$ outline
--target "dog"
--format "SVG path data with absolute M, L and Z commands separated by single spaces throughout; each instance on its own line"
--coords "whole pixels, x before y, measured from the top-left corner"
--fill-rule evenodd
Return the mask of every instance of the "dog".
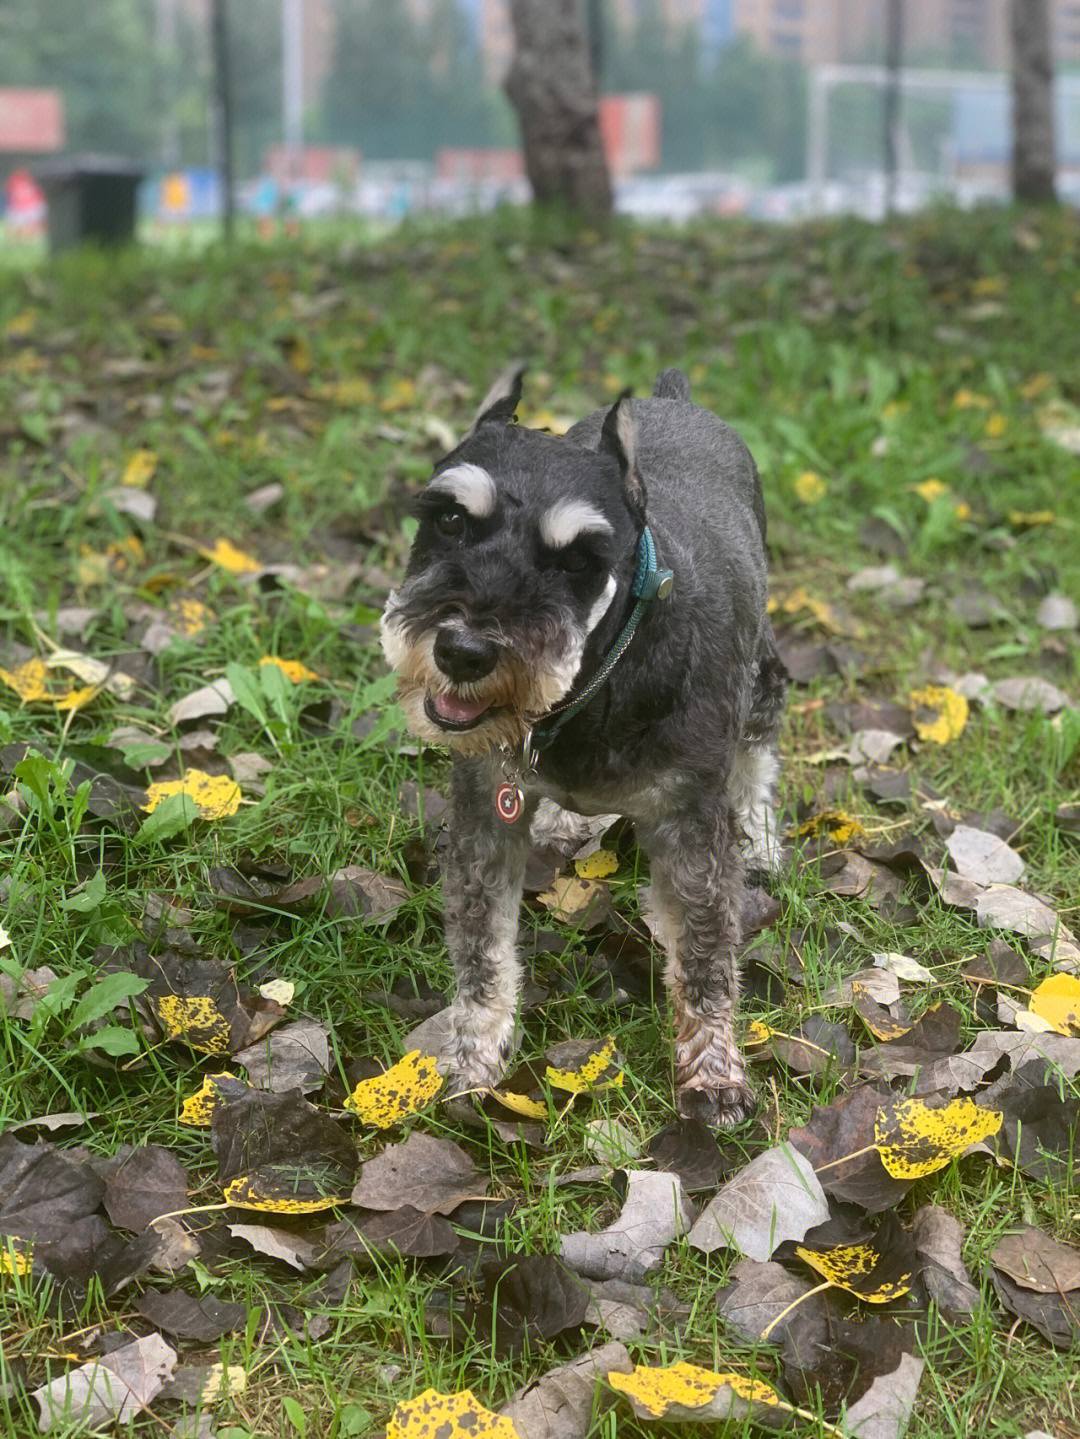
M 390 595 L 382 620 L 383 645 L 411 731 L 454 752 L 444 897 L 447 941 L 458 979 L 443 1062 L 455 1094 L 496 1084 L 512 1051 L 520 977 L 516 938 L 530 828 L 542 800 L 576 816 L 612 812 L 628 816 L 650 860 L 654 928 L 666 952 L 665 982 L 673 1015 L 675 1099 L 679 1113 L 727 1128 L 751 1114 L 755 1102 L 734 1030 L 744 860 L 772 871 L 779 857 L 771 795 L 778 768 L 776 741 L 788 686 L 767 613 L 766 526 L 760 480 L 750 453 L 733 429 L 690 401 L 690 382 L 680 370 L 665 370 L 647 400 L 623 396 L 558 437 L 515 424 L 524 367 L 517 364 L 495 381 L 464 440 L 438 464 L 418 503 L 418 526 L 402 585 Z

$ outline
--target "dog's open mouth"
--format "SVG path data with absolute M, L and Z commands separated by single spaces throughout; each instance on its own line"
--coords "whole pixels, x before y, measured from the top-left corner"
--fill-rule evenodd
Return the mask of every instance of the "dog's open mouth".
M 468 697 L 450 692 L 433 693 L 429 691 L 425 698 L 424 708 L 428 718 L 439 727 L 447 730 L 462 731 L 476 727 L 492 708 L 492 701 Z

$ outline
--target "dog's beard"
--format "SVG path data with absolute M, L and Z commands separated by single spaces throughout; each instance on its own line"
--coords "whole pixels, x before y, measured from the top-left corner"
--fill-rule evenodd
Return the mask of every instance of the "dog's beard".
M 438 668 L 433 656 L 435 634 L 431 630 L 411 639 L 399 613 L 396 593 L 391 595 L 381 621 L 382 644 L 388 663 L 398 676 L 398 697 L 411 732 L 427 742 L 448 747 L 464 755 L 484 754 L 503 748 L 520 749 L 535 722 L 568 695 L 581 664 L 587 632 L 572 625 L 560 630 L 559 644 L 546 643 L 532 658 L 522 658 L 505 646 L 494 670 L 478 682 L 457 686 Z M 434 697 L 441 695 L 487 704 L 487 708 L 471 728 L 456 731 L 439 725 L 428 712 Z

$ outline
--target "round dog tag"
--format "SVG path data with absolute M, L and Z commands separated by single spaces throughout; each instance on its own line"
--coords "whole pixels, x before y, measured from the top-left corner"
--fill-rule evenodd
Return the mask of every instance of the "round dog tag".
M 513 823 L 519 818 L 523 810 L 524 797 L 520 789 L 515 785 L 509 782 L 503 782 L 498 787 L 495 794 L 495 807 L 500 818 L 507 823 Z

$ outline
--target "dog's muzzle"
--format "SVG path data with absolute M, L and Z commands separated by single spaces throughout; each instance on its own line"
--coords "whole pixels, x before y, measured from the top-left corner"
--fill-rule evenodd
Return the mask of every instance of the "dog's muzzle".
M 448 626 L 440 629 L 436 635 L 432 652 L 435 664 L 457 689 L 450 691 L 429 691 L 425 699 L 425 712 L 431 721 L 442 728 L 454 731 L 468 730 L 478 724 L 492 706 L 492 699 L 463 693 L 461 689 L 475 685 L 491 674 L 498 664 L 500 653 L 497 645 L 487 638 L 470 631 Z

